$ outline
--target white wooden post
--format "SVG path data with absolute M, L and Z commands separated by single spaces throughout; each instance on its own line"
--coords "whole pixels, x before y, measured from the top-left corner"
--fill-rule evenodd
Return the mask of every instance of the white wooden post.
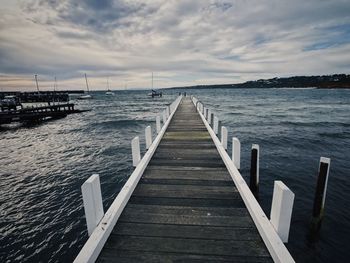
M 104 215 L 101 192 L 99 174 L 93 174 L 89 179 L 85 181 L 81 187 L 83 199 L 84 208 L 86 219 L 88 234 L 90 236 Z
M 219 121 L 218 117 L 215 116 L 214 118 L 214 122 L 213 129 L 216 135 L 217 133 L 218 135 L 218 131 Z
M 227 150 L 228 142 L 227 137 L 228 139 L 228 131 L 226 127 L 224 126 L 222 126 L 221 129 L 221 143 L 223 146 L 225 150 Z
M 158 114 L 156 117 L 156 123 L 157 135 L 159 133 L 161 129 L 160 117 Z
M 209 108 L 208 112 L 207 119 L 209 125 L 212 125 L 211 120 L 211 111 Z
M 140 147 L 139 137 L 138 136 L 134 138 L 131 143 L 132 149 L 133 166 L 136 167 L 140 161 L 141 160 Z
M 166 110 L 166 118 L 168 119 L 170 115 L 169 105 L 168 107 L 167 105 Z
M 151 147 L 152 141 L 152 135 L 151 126 L 147 126 L 145 129 L 145 137 L 146 145 L 146 149 L 149 149 L 150 145 Z
M 274 187 L 272 204 L 270 217 L 270 221 L 279 236 L 284 243 L 287 243 L 288 241 L 292 212 L 294 199 L 295 195 L 282 181 L 274 181 Z
M 163 126 L 165 124 L 167 119 L 165 109 L 162 113 L 163 121 Z
M 204 114 L 203 114 L 205 119 L 207 119 L 207 109 L 208 108 L 204 107 Z
M 232 160 L 234 164 L 239 171 L 240 168 L 240 157 L 241 145 L 239 139 L 235 137 L 233 137 L 232 140 Z

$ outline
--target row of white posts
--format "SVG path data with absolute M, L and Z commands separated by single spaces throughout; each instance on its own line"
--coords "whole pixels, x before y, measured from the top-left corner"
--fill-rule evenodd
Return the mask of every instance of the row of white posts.
M 290 225 L 294 198 L 294 194 L 282 181 L 275 181 L 270 218 L 271 223 L 283 242 L 288 242 L 288 240 Z M 252 150 L 250 188 L 255 197 L 257 198 L 259 179 L 259 145 L 253 143 Z M 193 98 L 193 102 L 199 112 L 203 115 L 205 119 L 212 128 L 215 134 L 218 135 L 219 131 L 219 119 L 211 110 L 207 108 L 199 101 L 195 98 Z M 239 139 L 233 136 L 232 141 L 232 162 L 239 171 L 240 168 L 240 159 L 241 145 Z M 225 126 L 221 126 L 221 143 L 226 151 L 228 147 L 228 130 Z
M 137 136 L 132 139 L 131 144 L 132 152 L 133 166 L 136 167 L 140 161 L 141 160 L 140 141 L 139 136 Z M 163 125 L 164 125 L 170 116 L 171 112 L 172 113 L 174 109 L 174 107 L 172 103 L 171 105 L 166 107 L 166 108 L 161 114 L 156 116 L 156 129 L 157 135 L 161 130 L 162 126 L 161 125 L 161 117 L 162 115 Z M 150 147 L 153 141 L 152 132 L 151 126 L 147 126 L 145 129 L 145 139 L 146 149 L 147 151 Z
M 273 196 L 270 217 L 270 221 L 283 242 L 288 242 L 288 238 L 295 194 L 281 181 L 274 181 L 274 187 Z M 316 233 L 320 229 L 324 214 L 325 199 L 326 195 L 330 166 L 330 158 L 322 157 L 320 159 L 313 209 L 311 227 L 312 233 Z M 253 144 L 251 152 L 250 186 L 250 188 L 256 199 L 258 199 L 259 187 L 259 155 L 260 148 L 258 144 Z M 197 109 L 204 117 L 217 136 L 219 125 L 219 120 L 210 109 L 206 108 L 200 101 L 193 97 L 192 99 Z M 237 137 L 232 137 L 232 162 L 239 171 L 240 168 L 240 151 L 241 147 L 240 142 Z M 222 125 L 221 130 L 221 144 L 227 151 L 228 137 L 228 131 L 226 127 Z
M 86 219 L 87 224 L 88 234 L 90 236 L 103 217 L 104 215 L 99 175 L 94 173 L 89 179 L 85 181 L 81 188 Z M 180 97 L 168 106 L 166 108 L 161 114 L 156 116 L 156 128 L 157 134 L 160 133 L 162 127 L 161 124 L 161 118 L 162 116 L 163 126 L 169 118 L 171 113 L 175 110 L 176 105 Z M 141 162 L 140 140 L 138 136 L 136 136 L 131 142 L 133 166 L 135 167 Z M 147 126 L 145 130 L 145 139 L 146 149 L 149 149 L 153 142 L 151 126 Z

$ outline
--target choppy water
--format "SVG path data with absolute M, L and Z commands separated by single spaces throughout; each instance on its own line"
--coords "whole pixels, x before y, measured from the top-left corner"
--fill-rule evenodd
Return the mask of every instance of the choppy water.
M 120 91 L 113 97 L 107 97 L 102 93 L 96 93 L 93 100 L 77 102 L 79 108 L 93 108 L 90 112 L 69 116 L 65 118 L 30 127 L 0 130 L 0 262 L 69 262 L 73 260 L 86 240 L 87 236 L 80 186 L 93 173 L 100 173 L 104 207 L 107 209 L 132 171 L 130 140 L 137 135 L 141 135 L 141 142 L 146 125 L 154 124 L 155 115 L 167 104 L 174 100 L 178 91 L 167 91 L 163 98 L 147 98 L 144 91 Z M 265 212 L 269 215 L 274 180 L 281 180 L 291 188 L 296 195 L 288 248 L 297 262 L 347 262 L 350 255 L 350 246 L 348 242 L 350 234 L 349 190 L 350 180 L 350 90 L 278 89 L 228 89 L 208 90 L 187 90 L 195 95 L 208 107 L 214 109 L 225 126 L 229 128 L 230 136 L 238 136 L 242 145 L 242 175 L 248 179 L 250 160 L 250 148 L 252 143 L 258 143 L 261 149 L 260 164 L 260 200 Z M 326 205 L 325 217 L 318 242 L 312 242 L 307 238 L 319 160 L 320 156 L 331 157 L 331 166 Z

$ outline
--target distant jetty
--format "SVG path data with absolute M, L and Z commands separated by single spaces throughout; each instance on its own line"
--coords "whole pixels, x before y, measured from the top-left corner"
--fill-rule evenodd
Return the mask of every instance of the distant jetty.
M 66 116 L 69 114 L 84 112 L 88 110 L 81 110 L 75 109 L 75 105 L 73 103 L 69 103 L 69 93 L 84 93 L 84 91 L 45 91 L 41 92 L 0 92 L 0 125 L 6 124 L 10 124 L 14 122 L 27 123 L 33 123 L 53 119 L 61 118 Z M 24 107 L 23 103 L 31 103 L 29 106 Z M 42 105 L 37 103 L 47 103 L 47 105 Z
M 14 91 L 12 92 L 8 91 L 4 92 L 0 92 L 0 100 L 2 100 L 6 98 L 6 97 L 13 96 L 17 98 L 22 103 L 32 103 L 49 102 L 68 102 L 69 100 L 69 94 L 83 94 L 85 90 L 69 90 L 71 91 L 65 90 L 67 91 L 51 91 L 29 92 L 24 92 Z

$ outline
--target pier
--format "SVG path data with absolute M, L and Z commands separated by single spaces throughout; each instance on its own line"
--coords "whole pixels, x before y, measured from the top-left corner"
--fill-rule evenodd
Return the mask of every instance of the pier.
M 150 126 L 146 128 L 146 144 L 148 151 L 141 159 L 138 136 L 132 142 L 134 171 L 106 213 L 104 215 L 98 175 L 93 175 L 82 187 L 88 230 L 90 236 L 74 262 L 158 262 L 189 261 L 272 262 L 294 262 L 284 243 L 288 237 L 281 235 L 290 225 L 281 227 L 281 214 L 289 214 L 283 202 L 285 188 L 283 184 L 278 183 L 282 190 L 273 196 L 281 199 L 273 201 L 280 207 L 272 209 L 273 221 L 270 222 L 239 172 L 239 150 L 234 149 L 235 156 L 234 160 L 227 155 L 227 128 L 221 127 L 220 141 L 218 137 L 219 127 L 218 117 L 214 116 L 198 100 L 179 96 L 163 113 L 163 127 L 160 126 L 160 116 L 157 117 L 157 135 L 153 139 Z M 237 146 L 237 138 L 233 142 Z
M 29 92 L 9 92 L 11 91 L 4 92 L 0 92 L 0 100 L 6 98 L 6 96 L 13 96 L 17 98 L 22 103 L 30 103 L 51 102 L 68 102 L 69 100 L 69 94 L 84 94 L 84 90 L 72 90 L 68 91 L 68 90 L 64 91 L 63 90 L 59 91 L 51 91 Z
M 42 121 L 48 119 L 61 118 L 67 116 L 68 114 L 79 113 L 84 112 L 84 110 L 76 110 L 73 103 L 65 103 L 63 104 L 58 104 L 42 106 L 31 107 L 12 110 L 0 111 L 0 124 L 9 124 L 13 122 L 31 122 Z

